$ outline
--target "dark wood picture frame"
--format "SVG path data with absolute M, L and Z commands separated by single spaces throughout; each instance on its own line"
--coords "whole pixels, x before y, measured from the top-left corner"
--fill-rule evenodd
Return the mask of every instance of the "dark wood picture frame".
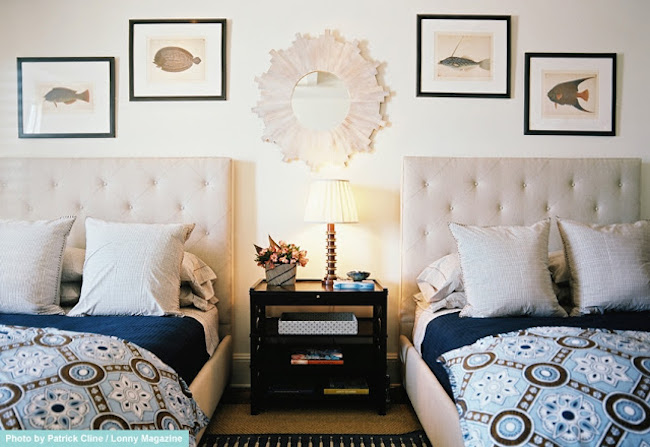
M 18 57 L 17 62 L 18 125 L 18 138 L 115 138 L 115 59 L 111 57 Z
M 525 53 L 524 120 L 524 135 L 564 135 L 615 136 L 616 81 L 616 53 Z
M 129 101 L 174 101 L 227 100 L 227 18 L 210 18 L 208 19 L 155 19 L 129 20 Z
M 417 16 L 417 58 L 416 97 L 465 97 L 488 98 L 511 98 L 511 17 L 504 15 L 443 15 L 421 14 Z

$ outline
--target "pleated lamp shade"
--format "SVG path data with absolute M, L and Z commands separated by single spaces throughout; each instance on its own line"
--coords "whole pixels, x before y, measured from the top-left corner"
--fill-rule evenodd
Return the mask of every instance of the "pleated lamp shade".
M 356 205 L 348 180 L 316 180 L 311 183 L 306 207 L 304 221 L 311 222 L 327 223 L 326 236 L 326 274 L 322 281 L 323 285 L 330 286 L 337 280 L 336 271 L 336 250 L 335 223 L 353 223 L 358 221 Z
M 311 183 L 305 210 L 304 219 L 307 222 L 330 223 L 351 223 L 358 222 L 358 218 L 356 205 L 348 180 L 316 180 Z

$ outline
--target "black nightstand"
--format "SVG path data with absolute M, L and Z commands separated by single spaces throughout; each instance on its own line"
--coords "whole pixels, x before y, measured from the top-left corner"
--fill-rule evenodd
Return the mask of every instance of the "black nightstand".
M 321 280 L 297 280 L 295 286 L 269 286 L 261 279 L 250 288 L 251 392 L 251 414 L 257 414 L 272 402 L 281 399 L 367 399 L 375 405 L 379 414 L 386 414 L 389 383 L 386 358 L 387 342 L 387 299 L 388 291 L 375 280 L 374 289 L 368 291 L 346 290 L 334 290 L 321 284 Z M 328 312 L 327 306 L 337 306 L 337 312 L 344 306 L 353 306 L 357 313 L 358 333 L 353 335 L 288 335 L 278 333 L 278 316 L 269 311 L 268 306 L 290 306 L 292 312 L 300 312 L 302 306 L 310 306 L 309 311 Z M 291 355 L 311 349 L 320 350 L 333 350 L 342 353 L 343 364 L 292 364 Z M 339 391 L 332 389 L 333 383 L 367 383 L 367 393 L 356 388 Z M 362 315 L 361 309 L 367 311 Z

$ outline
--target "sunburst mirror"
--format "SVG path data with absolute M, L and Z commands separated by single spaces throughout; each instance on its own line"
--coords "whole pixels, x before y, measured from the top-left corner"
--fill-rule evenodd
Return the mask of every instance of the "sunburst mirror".
M 301 160 L 314 170 L 326 165 L 345 165 L 353 153 L 371 151 L 373 133 L 385 125 L 380 106 L 389 93 L 377 81 L 377 69 L 379 64 L 368 60 L 362 54 L 357 41 L 347 42 L 339 39 L 328 30 L 324 34 L 312 39 L 307 35 L 297 34 L 292 46 L 285 50 L 271 51 L 271 64 L 268 71 L 255 79 L 260 89 L 260 99 L 253 111 L 265 122 L 263 140 L 277 144 L 281 149 L 284 161 Z

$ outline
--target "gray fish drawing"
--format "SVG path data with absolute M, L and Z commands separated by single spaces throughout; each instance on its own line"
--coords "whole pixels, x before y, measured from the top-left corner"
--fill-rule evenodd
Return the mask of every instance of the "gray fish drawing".
M 89 94 L 89 90 L 86 90 L 78 94 L 75 90 L 63 87 L 55 87 L 50 90 L 44 97 L 45 100 L 54 103 L 55 106 L 58 107 L 57 103 L 71 104 L 78 100 L 89 102 L 90 97 Z
M 586 80 L 594 78 L 594 76 L 569 81 L 558 84 L 548 91 L 548 98 L 554 103 L 556 110 L 558 104 L 563 105 L 570 105 L 581 111 L 592 113 L 594 113 L 583 108 L 579 103 L 578 98 L 588 101 L 589 97 L 589 91 L 587 88 L 581 92 L 577 91 L 580 84 Z
M 466 56 L 464 57 L 456 57 L 455 54 L 462 41 L 465 36 L 462 36 L 459 41 L 451 55 L 451 56 L 439 61 L 439 64 L 456 70 L 465 71 L 473 68 L 477 66 L 485 70 L 490 70 L 490 59 L 488 58 L 482 60 L 478 62 L 475 61 Z
M 451 56 L 439 61 L 439 64 L 445 66 L 458 70 L 466 70 L 471 69 L 477 66 L 485 70 L 490 70 L 490 59 L 488 58 L 477 62 L 465 57 L 459 57 Z
M 199 64 L 202 60 L 198 57 L 194 57 L 190 52 L 183 48 L 179 47 L 164 47 L 157 51 L 154 57 L 154 64 L 162 70 L 169 72 L 179 72 L 184 71 L 190 68 L 195 64 Z

